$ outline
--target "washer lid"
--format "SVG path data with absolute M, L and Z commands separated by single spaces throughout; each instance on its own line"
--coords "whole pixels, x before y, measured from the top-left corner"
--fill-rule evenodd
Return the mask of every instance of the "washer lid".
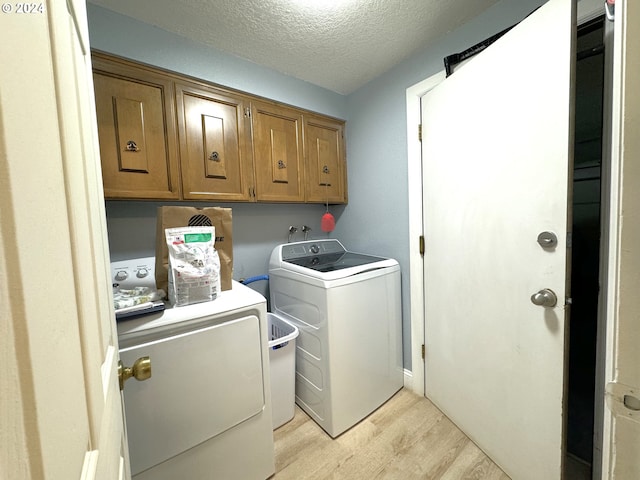
M 372 270 L 385 268 L 397 265 L 396 260 L 375 256 L 347 251 L 339 241 L 334 239 L 324 239 L 285 244 L 276 247 L 272 255 L 270 268 L 281 268 L 325 280 L 332 280 L 352 276 Z
M 285 262 L 291 263 L 302 267 L 311 269 L 318 272 L 328 272 L 358 267 L 387 260 L 385 258 L 350 252 L 338 253 L 322 254 L 311 256 L 285 260 Z

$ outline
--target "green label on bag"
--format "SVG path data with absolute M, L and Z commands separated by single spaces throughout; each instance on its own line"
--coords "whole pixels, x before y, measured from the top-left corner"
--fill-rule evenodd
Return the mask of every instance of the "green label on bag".
M 211 233 L 196 233 L 192 234 L 186 234 L 184 235 L 185 241 L 185 243 L 190 243 L 199 242 L 197 243 L 209 242 L 211 241 L 212 235 Z

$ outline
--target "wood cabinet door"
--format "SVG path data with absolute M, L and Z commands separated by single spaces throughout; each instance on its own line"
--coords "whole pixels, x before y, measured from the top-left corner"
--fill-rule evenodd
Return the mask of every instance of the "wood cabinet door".
M 304 121 L 305 164 L 305 194 L 307 202 L 346 203 L 346 168 L 344 142 L 344 122 L 336 121 L 313 116 L 305 116 Z
M 251 199 L 250 194 L 251 164 L 250 149 L 246 148 L 247 134 L 245 123 L 244 100 L 240 97 L 233 97 L 196 86 L 176 84 L 176 92 L 183 199 L 194 200 L 246 201 Z
M 252 102 L 252 125 L 254 168 L 256 183 L 256 189 L 255 193 L 257 201 L 278 202 L 304 202 L 303 181 L 303 156 L 302 113 L 294 109 L 258 102 Z
M 105 198 L 176 199 L 180 197 L 176 153 L 175 131 L 172 120 L 174 115 L 170 80 L 159 79 L 148 81 L 135 77 L 129 78 L 113 73 L 116 68 L 109 67 L 109 73 L 94 68 L 94 80 L 99 139 Z

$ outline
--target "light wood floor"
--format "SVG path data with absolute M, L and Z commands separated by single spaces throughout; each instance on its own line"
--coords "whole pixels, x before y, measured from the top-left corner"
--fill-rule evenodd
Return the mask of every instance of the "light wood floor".
M 367 418 L 334 440 L 327 434 L 296 405 L 295 418 L 275 431 L 276 474 L 270 478 L 275 480 L 330 479 L 356 480 L 361 479 L 397 479 L 405 480 L 422 479 L 463 480 L 510 480 L 507 476 L 446 417 L 428 400 L 403 388 L 390 400 Z

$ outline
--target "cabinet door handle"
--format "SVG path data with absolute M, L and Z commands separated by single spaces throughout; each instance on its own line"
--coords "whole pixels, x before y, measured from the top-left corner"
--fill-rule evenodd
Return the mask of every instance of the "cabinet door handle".
M 137 152 L 140 150 L 137 146 L 136 142 L 132 140 L 129 140 L 126 145 L 126 146 L 125 150 L 131 152 Z
M 216 161 L 216 162 L 220 162 L 220 157 L 217 151 L 213 151 L 209 156 L 209 160 Z
M 286 165 L 283 160 L 278 160 L 278 162 L 277 164 L 279 169 L 283 169 L 286 168 Z
M 322 173 L 327 174 L 331 173 L 330 172 L 330 171 L 327 165 L 324 165 L 322 171 Z

